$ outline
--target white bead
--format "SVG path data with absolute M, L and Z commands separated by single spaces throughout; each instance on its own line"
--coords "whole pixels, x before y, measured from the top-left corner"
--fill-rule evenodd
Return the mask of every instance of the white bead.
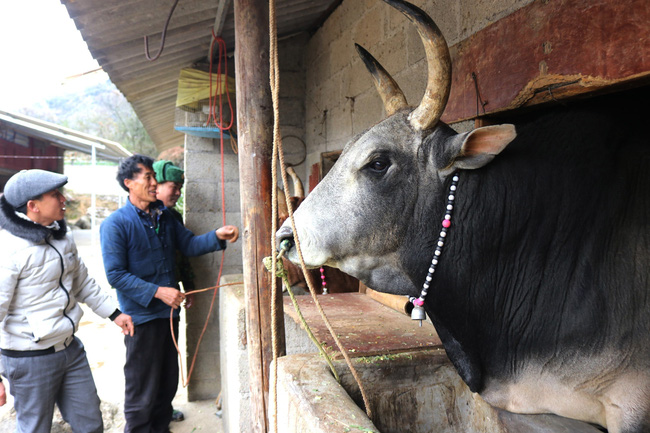
M 441 231 L 440 233 L 440 237 L 446 237 L 447 233 L 445 231 Z
M 423 286 L 424 289 L 428 289 L 430 287 L 428 283 L 424 283 Z
M 449 204 L 448 206 L 447 204 L 447 210 L 451 211 L 452 209 L 453 211 L 453 205 Z
M 438 250 L 436 250 L 434 254 L 437 256 L 440 256 L 441 252 Z
M 453 195 L 449 195 L 448 198 L 448 200 L 453 201 L 455 198 L 455 196 Z
M 453 181 L 457 182 L 459 179 L 460 178 L 456 175 L 453 177 Z
M 430 282 L 432 279 L 432 277 L 431 276 L 427 276 L 426 279 L 426 281 Z
M 430 273 L 434 273 L 435 269 L 432 267 L 429 268 L 429 273 L 432 274 Z
M 451 219 L 451 215 L 447 214 L 446 213 L 445 218 L 446 220 L 450 220 Z
M 444 247 L 444 242 L 440 241 L 438 242 L 438 246 L 442 247 L 443 245 Z
M 432 261 L 433 266 L 434 265 L 437 265 L 438 263 L 438 261 L 435 257 Z
M 453 184 L 450 188 L 451 191 L 456 191 L 456 188 L 458 188 L 454 185 Z

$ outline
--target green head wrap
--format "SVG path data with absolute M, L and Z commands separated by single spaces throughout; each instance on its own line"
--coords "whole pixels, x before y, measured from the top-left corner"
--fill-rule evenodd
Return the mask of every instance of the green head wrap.
M 170 161 L 166 160 L 160 160 L 153 163 L 153 168 L 156 175 L 156 181 L 159 183 L 167 182 L 169 181 L 177 183 L 184 183 L 184 171 L 176 166 Z

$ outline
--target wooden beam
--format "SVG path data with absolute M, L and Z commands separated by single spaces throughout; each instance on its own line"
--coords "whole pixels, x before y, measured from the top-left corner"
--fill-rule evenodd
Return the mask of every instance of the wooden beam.
M 235 57 L 237 112 L 239 143 L 239 161 L 243 251 L 243 263 L 246 306 L 246 314 L 252 431 L 261 433 L 270 430 L 267 415 L 269 398 L 270 364 L 272 357 L 271 304 L 276 303 L 278 314 L 280 350 L 285 353 L 283 315 L 281 290 L 276 298 L 272 300 L 270 274 L 263 268 L 262 259 L 271 254 L 271 195 L 272 181 L 271 174 L 273 113 L 269 79 L 269 13 L 267 0 L 235 0 L 234 5 L 236 50 Z
M 650 78 L 650 6 L 647 0 L 537 0 L 451 47 L 452 63 L 452 88 L 443 121 L 450 122 L 477 117 L 477 88 L 485 111 L 478 102 L 479 115 L 509 110 L 605 89 L 615 85 L 631 85 Z
M 232 0 L 218 0 L 217 12 L 215 18 L 215 22 L 213 27 L 213 31 L 216 36 L 221 36 L 223 29 L 226 17 L 231 8 Z
M 218 0 L 217 9 L 215 20 L 212 31 L 214 35 L 221 36 L 223 31 L 226 17 L 231 8 L 232 0 Z M 210 43 L 206 57 L 210 62 L 210 57 L 218 55 L 218 47 L 214 48 Z M 212 36 L 211 36 L 210 40 L 214 43 Z

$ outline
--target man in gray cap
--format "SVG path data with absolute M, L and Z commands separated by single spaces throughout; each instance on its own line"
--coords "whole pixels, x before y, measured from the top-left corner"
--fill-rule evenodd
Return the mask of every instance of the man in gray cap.
M 9 179 L 0 198 L 0 340 L 3 375 L 10 381 L 17 421 L 16 432 L 50 433 L 55 403 L 74 432 L 104 432 L 97 392 L 83 346 L 75 334 L 83 312 L 78 302 L 83 302 L 101 317 L 113 320 L 122 330 L 125 335 L 133 335 L 133 320 L 117 308 L 117 302 L 104 292 L 89 275 L 85 266 L 79 257 L 71 234 L 67 232 L 64 216 L 66 199 L 59 190 L 67 181 L 67 176 L 42 170 L 23 170 Z M 0 406 L 6 403 L 6 397 L 4 385 L 0 381 Z

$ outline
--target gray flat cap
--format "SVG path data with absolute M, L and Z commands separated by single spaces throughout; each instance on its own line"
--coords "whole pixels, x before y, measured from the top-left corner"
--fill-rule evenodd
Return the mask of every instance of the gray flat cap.
M 4 196 L 7 201 L 13 208 L 17 209 L 25 205 L 28 201 L 45 193 L 61 187 L 68 182 L 68 177 L 64 175 L 48 171 L 37 169 L 31 169 L 21 171 L 12 176 L 7 182 L 4 188 Z

